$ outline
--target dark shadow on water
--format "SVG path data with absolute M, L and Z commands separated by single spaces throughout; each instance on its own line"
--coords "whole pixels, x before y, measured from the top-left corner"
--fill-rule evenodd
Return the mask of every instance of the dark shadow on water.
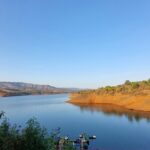
M 137 122 L 141 121 L 142 119 L 146 119 L 149 123 L 150 121 L 150 112 L 138 111 L 127 109 L 119 106 L 107 104 L 72 104 L 81 108 L 79 109 L 82 111 L 90 111 L 92 113 L 96 112 L 100 112 L 108 116 L 114 116 L 123 117 L 123 116 L 127 117 L 130 122 L 136 121 Z

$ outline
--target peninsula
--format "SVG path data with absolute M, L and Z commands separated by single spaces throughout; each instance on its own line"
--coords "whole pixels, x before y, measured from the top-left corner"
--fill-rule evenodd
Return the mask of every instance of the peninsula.
M 128 109 L 132 110 L 149 111 L 150 111 L 150 79 L 148 80 L 147 80 L 136 82 L 131 82 L 128 80 L 123 84 L 122 85 L 114 86 L 108 86 L 104 87 L 94 90 L 89 90 L 81 91 L 72 94 L 69 101 L 70 103 L 79 104 L 91 104 L 89 105 L 98 104 L 111 104 L 121 106 Z

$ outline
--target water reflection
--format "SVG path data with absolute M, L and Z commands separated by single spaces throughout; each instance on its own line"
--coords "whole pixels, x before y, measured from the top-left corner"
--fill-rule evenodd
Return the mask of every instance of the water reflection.
M 135 122 L 139 122 L 142 119 L 146 119 L 149 123 L 150 121 L 150 112 L 139 111 L 131 110 L 118 106 L 107 104 L 89 104 L 91 105 L 87 104 L 72 104 L 81 108 L 79 109 L 82 111 L 90 111 L 92 113 L 96 112 L 100 112 L 108 116 L 114 115 L 116 116 L 123 117 L 123 116 L 127 117 L 130 122 L 137 121 Z

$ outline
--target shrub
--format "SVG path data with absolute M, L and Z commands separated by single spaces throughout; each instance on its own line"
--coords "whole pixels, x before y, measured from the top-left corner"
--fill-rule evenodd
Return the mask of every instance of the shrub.
M 30 119 L 27 123 L 25 128 L 21 130 L 21 126 L 19 126 L 15 125 L 11 126 L 7 118 L 4 117 L 4 112 L 0 112 L 0 150 L 56 150 L 56 139 L 54 139 L 53 135 L 48 135 L 48 134 L 45 128 L 42 128 L 36 119 L 37 118 Z M 65 150 L 72 150 L 74 149 L 72 144 L 68 142 L 68 143 L 65 144 L 63 148 Z
M 134 88 L 134 89 L 139 87 L 139 83 L 137 82 L 131 82 L 132 88 Z
M 37 122 L 36 118 L 32 118 L 34 119 L 30 119 L 27 123 L 27 125 L 24 130 L 23 128 L 22 134 L 23 146 L 23 150 L 28 150 L 26 149 L 35 150 L 47 150 L 49 146 L 48 140 L 48 136 L 47 132 L 45 128 L 41 128 L 39 123 Z
M 11 126 L 6 118 L 4 118 L 0 126 L 0 150 L 19 150 L 23 147 L 21 147 L 22 143 L 22 138 L 19 132 L 19 127 L 15 126 L 17 125 Z
M 126 80 L 125 83 L 125 85 L 130 85 L 132 83 L 128 80 Z

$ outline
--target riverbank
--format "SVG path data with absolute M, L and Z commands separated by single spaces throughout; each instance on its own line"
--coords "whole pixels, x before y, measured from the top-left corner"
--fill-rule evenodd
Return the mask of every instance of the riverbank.
M 0 90 L 0 97 L 4 97 L 7 93 L 3 91 Z
M 119 106 L 132 110 L 146 111 L 150 111 L 150 80 L 146 81 L 134 82 L 126 81 L 125 84 L 124 84 L 116 86 L 109 86 L 95 90 L 89 90 L 76 93 L 72 94 L 69 101 L 67 101 L 71 103 L 82 104 L 111 104 Z
M 136 110 L 145 111 L 150 111 L 150 95 L 125 95 L 121 94 L 111 95 L 99 95 L 93 94 L 82 96 L 84 95 L 76 94 L 72 94 L 70 100 L 68 102 L 72 103 L 81 104 L 111 104 L 124 107 L 124 108 Z
M 36 92 L 35 93 L 25 92 L 19 92 L 17 93 L 13 92 L 15 93 L 11 92 L 13 93 L 9 92 L 11 93 L 4 92 L 0 92 L 0 97 L 9 97 L 18 96 L 22 96 L 35 95 L 49 95 L 62 94 L 69 94 L 66 92 L 47 92 L 43 93 L 45 92 L 42 93 L 38 92 L 40 93 Z

